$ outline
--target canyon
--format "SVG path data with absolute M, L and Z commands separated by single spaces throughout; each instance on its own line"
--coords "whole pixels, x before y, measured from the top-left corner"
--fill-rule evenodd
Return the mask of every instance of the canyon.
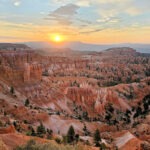
M 108 149 L 131 150 L 145 150 L 150 148 L 150 63 L 150 59 L 149 55 L 140 53 L 133 49 L 128 47 L 111 48 L 101 52 L 75 52 L 70 50 L 54 51 L 34 50 L 23 45 L 23 49 L 10 45 L 12 49 L 4 47 L 0 51 L 0 149 L 2 145 L 4 150 L 10 149 L 10 150 L 28 141 L 33 136 L 29 134 L 31 127 L 36 130 L 40 123 L 47 129 L 53 131 L 53 137 L 59 137 L 61 138 L 66 135 L 69 128 L 72 125 L 75 131 L 80 137 L 80 142 L 90 146 L 86 149 L 97 149 L 94 144 L 93 139 L 93 135 L 96 129 L 99 129 L 102 141 Z M 43 138 L 35 137 L 35 140 L 45 143 L 49 142 L 44 134 Z M 14 142 L 17 140 L 21 142 Z

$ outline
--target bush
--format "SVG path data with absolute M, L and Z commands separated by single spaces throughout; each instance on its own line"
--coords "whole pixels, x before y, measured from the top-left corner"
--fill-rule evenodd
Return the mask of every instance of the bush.
M 31 141 L 28 141 L 26 145 L 21 147 L 20 146 L 15 149 L 17 150 L 41 150 L 37 148 L 36 143 L 34 140 L 29 140 Z
M 101 143 L 100 146 L 100 150 L 106 150 L 107 148 L 105 144 L 106 143 Z
M 52 143 L 42 144 L 38 144 L 33 140 L 31 140 L 27 142 L 28 143 L 22 146 L 17 147 L 15 150 L 86 150 L 83 145 L 75 145 L 73 146 L 69 145 L 63 146 L 65 145 L 59 145 Z
M 56 139 L 55 137 L 55 141 L 59 144 L 63 143 L 62 142 L 62 140 L 61 139 L 57 137 Z
M 4 126 L 2 121 L 0 121 L 0 127 L 3 127 Z
M 53 130 L 47 129 L 47 139 L 52 139 L 53 134 Z

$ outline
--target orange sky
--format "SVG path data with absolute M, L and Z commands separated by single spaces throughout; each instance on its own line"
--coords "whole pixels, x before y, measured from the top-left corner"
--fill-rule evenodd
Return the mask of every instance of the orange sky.
M 0 1 L 0 42 L 13 42 L 36 41 L 45 41 L 54 42 L 54 34 L 62 37 L 60 41 L 61 42 L 77 41 L 89 43 L 97 43 L 101 44 L 112 43 L 150 43 L 150 0 L 107 0 L 109 1 L 103 0 L 60 0 L 62 1 L 54 0 L 48 0 L 42 1 L 40 0 L 36 0 L 36 7 L 33 8 L 33 1 L 19 0 L 11 0 L 7 1 Z

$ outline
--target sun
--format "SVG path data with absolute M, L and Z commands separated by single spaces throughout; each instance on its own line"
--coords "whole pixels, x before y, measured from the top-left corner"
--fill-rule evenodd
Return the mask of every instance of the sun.
M 56 35 L 56 37 L 55 35 L 53 40 L 56 42 L 61 42 L 62 40 L 61 36 L 60 35 Z
M 48 40 L 52 42 L 54 43 L 52 44 L 58 44 L 56 45 L 60 44 L 59 45 L 64 43 L 67 39 L 67 38 L 64 34 L 58 33 L 48 33 Z
M 64 36 L 63 36 L 59 34 L 51 34 L 53 35 L 49 35 L 49 37 L 52 42 L 59 43 L 63 42 L 65 40 Z

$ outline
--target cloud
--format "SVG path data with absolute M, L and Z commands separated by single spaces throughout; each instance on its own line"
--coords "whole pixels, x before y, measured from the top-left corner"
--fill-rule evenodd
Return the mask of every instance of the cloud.
M 60 7 L 55 10 L 49 14 L 47 18 L 44 19 L 56 21 L 61 24 L 65 25 L 69 25 L 73 23 L 74 16 L 77 14 L 77 11 L 80 7 L 74 4 L 68 4 L 64 6 L 62 6 Z
M 20 37 L 12 36 L 0 36 L 0 39 L 18 39 L 16 40 L 22 39 L 26 39 L 24 37 Z
M 13 5 L 17 7 L 20 6 L 21 2 L 20 0 L 13 0 Z
M 96 2 L 101 3 L 108 3 L 106 4 L 111 3 L 119 3 L 122 2 L 120 3 L 124 2 L 121 0 L 106 0 L 108 1 L 104 0 L 95 0 Z M 133 0 L 124 0 L 125 3 L 126 2 L 131 1 Z
M 88 25 L 92 24 L 92 22 L 84 19 L 78 18 L 76 18 L 76 20 L 82 23 L 88 24 Z
M 99 32 L 105 29 L 96 29 L 94 30 L 84 31 L 78 32 L 81 34 L 87 34 Z
M 89 7 L 91 3 L 89 2 L 91 1 L 85 0 L 81 0 L 76 3 L 76 4 L 81 7 Z
M 53 13 L 49 15 L 60 15 L 71 16 L 77 14 L 77 11 L 79 8 L 80 7 L 74 4 L 67 4 L 67 5 L 59 7 L 59 8 L 52 12 Z
M 131 7 L 127 8 L 125 12 L 130 15 L 133 16 L 135 16 L 141 14 L 143 12 L 141 10 L 135 7 Z
M 101 19 L 97 19 L 97 22 L 102 23 L 117 23 L 121 21 L 121 19 L 117 17 L 105 17 Z

